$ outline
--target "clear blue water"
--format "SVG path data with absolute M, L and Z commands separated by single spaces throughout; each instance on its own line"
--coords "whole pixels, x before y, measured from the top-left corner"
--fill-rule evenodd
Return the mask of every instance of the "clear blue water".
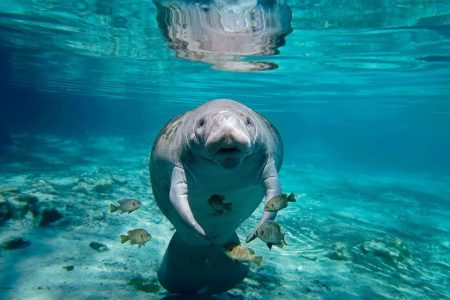
M 98 1 L 3 0 L 0 4 L 0 200 L 17 204 L 16 197 L 21 194 L 36 195 L 42 208 L 56 207 L 65 217 L 50 226 L 41 229 L 31 213 L 9 219 L 0 225 L 0 243 L 19 236 L 31 242 L 27 248 L 13 250 L 0 249 L 0 299 L 65 297 L 87 299 L 118 297 L 161 298 L 169 295 L 158 284 L 155 271 L 172 233 L 170 224 L 160 213 L 152 198 L 149 181 L 147 156 L 157 132 L 173 116 L 215 98 L 235 99 L 263 114 L 278 128 L 284 140 L 285 156 L 280 176 L 284 191 L 307 194 L 298 204 L 289 206 L 277 219 L 287 233 L 287 247 L 270 251 L 258 240 L 248 245 L 264 256 L 263 267 L 253 268 L 247 280 L 219 297 L 250 299 L 288 298 L 449 299 L 450 271 L 450 4 L 445 1 L 291 1 L 287 3 L 292 12 L 291 31 L 278 55 L 248 56 L 242 59 L 269 61 L 278 65 L 276 69 L 257 72 L 241 72 L 212 69 L 212 63 L 183 59 L 162 35 L 156 19 L 157 9 L 151 1 Z M 134 197 L 148 200 L 140 213 L 126 219 L 109 216 L 106 209 L 111 198 Z M 118 234 L 144 222 L 150 229 L 154 239 L 141 249 L 119 245 Z M 261 207 L 240 227 L 238 234 L 243 238 L 258 220 Z M 126 177 L 127 183 L 116 181 L 105 190 L 93 188 L 100 180 L 114 176 Z M 88 247 L 91 240 L 107 244 L 111 251 L 98 253 Z M 73 272 L 62 268 L 67 265 L 74 265 Z M 87 182 L 86 190 L 80 189 L 80 182 Z

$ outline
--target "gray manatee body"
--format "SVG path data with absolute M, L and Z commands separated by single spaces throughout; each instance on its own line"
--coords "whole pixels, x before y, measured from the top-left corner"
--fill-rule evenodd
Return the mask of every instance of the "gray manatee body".
M 260 203 L 263 197 L 269 199 L 281 193 L 278 175 L 283 156 L 283 149 L 280 136 L 274 126 L 266 119 L 246 106 L 231 100 L 221 99 L 208 102 L 194 110 L 189 111 L 172 119 L 160 132 L 154 143 L 150 160 L 151 183 L 156 202 L 163 213 L 177 229 L 171 240 L 158 271 L 158 277 L 162 285 L 171 292 L 184 293 L 192 293 L 203 292 L 216 293 L 228 290 L 244 279 L 248 272 L 248 267 L 227 257 L 221 249 L 222 245 L 239 241 L 235 231 L 240 224 L 250 216 Z M 232 210 L 218 215 L 209 204 L 210 197 L 220 198 L 226 203 L 231 203 Z M 259 223 L 275 219 L 276 213 L 264 212 Z M 246 240 L 251 241 L 255 236 L 253 231 Z

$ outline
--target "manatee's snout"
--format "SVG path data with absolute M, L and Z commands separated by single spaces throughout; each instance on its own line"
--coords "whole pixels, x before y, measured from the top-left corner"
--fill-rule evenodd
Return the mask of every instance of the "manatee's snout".
M 205 149 L 208 155 L 220 161 L 222 165 L 230 167 L 235 166 L 239 163 L 241 158 L 245 156 L 249 151 L 251 147 L 251 140 L 241 118 L 235 114 L 228 112 L 221 112 L 214 117 L 211 130 L 206 140 Z

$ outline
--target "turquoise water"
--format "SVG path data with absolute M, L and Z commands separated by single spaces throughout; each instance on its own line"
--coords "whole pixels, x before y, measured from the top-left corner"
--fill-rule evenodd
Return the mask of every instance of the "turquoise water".
M 229 98 L 242 102 L 265 116 L 279 129 L 284 141 L 285 155 L 280 177 L 284 191 L 307 195 L 281 212 L 277 219 L 286 233 L 287 247 L 269 249 L 258 239 L 247 245 L 265 258 L 261 268 L 252 267 L 249 276 L 235 288 L 215 297 L 227 299 L 328 298 L 405 299 L 449 299 L 450 229 L 450 4 L 444 1 L 289 1 L 282 5 L 292 12 L 292 19 L 284 30 L 286 42 L 275 46 L 279 54 L 269 52 L 243 55 L 242 60 L 270 62 L 276 69 L 248 72 L 225 70 L 217 60 L 241 60 L 240 55 L 217 53 L 200 57 L 179 49 L 164 37 L 157 21 L 157 7 L 150 1 L 98 1 L 5 0 L 0 2 L 0 205 L 0 244 L 0 299 L 37 299 L 160 298 L 172 296 L 157 283 L 156 270 L 172 234 L 172 225 L 163 217 L 154 201 L 149 181 L 148 158 L 152 143 L 161 127 L 172 117 L 212 99 Z M 113 200 L 125 197 L 141 199 L 145 204 L 138 212 L 124 216 L 108 214 L 108 206 Z M 119 243 L 118 236 L 135 227 L 145 227 L 154 237 L 141 249 Z M 56 208 L 64 216 L 48 226 L 39 226 L 43 210 Z M 262 206 L 237 230 L 242 241 L 259 218 Z M 14 250 L 6 249 L 5 243 L 14 238 L 21 238 L 31 243 Z M 88 245 L 95 241 L 105 244 L 110 251 L 97 252 Z M 24 195 L 37 196 L 40 213 L 33 213 L 33 204 Z M 8 217 L 5 208 L 6 204 L 15 211 Z

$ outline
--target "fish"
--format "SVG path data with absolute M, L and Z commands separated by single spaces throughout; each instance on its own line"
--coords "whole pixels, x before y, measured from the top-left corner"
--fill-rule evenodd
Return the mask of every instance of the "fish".
M 282 209 L 287 207 L 289 201 L 290 202 L 296 202 L 295 196 L 292 192 L 289 196 L 285 193 L 278 195 L 271 198 L 266 204 L 264 208 L 265 211 L 272 212 L 276 212 Z
M 152 237 L 150 233 L 143 229 L 134 229 L 127 232 L 127 235 L 120 235 L 120 240 L 122 244 L 130 240 L 130 244 L 133 245 L 138 244 L 138 248 L 145 245 L 146 242 L 150 241 Z
M 127 212 L 130 213 L 140 208 L 142 205 L 141 201 L 134 199 L 122 199 L 117 201 L 119 205 L 110 204 L 109 209 L 110 207 L 110 213 L 112 213 L 116 211 L 120 211 L 121 213 L 122 214 Z
M 273 245 L 275 245 L 281 248 L 287 244 L 285 240 L 285 233 L 283 233 L 282 234 L 280 225 L 274 221 L 267 221 L 259 226 L 256 230 L 257 235 L 262 241 L 266 243 L 269 249 L 271 249 Z
M 237 244 L 231 244 L 224 246 L 223 250 L 226 255 L 232 259 L 237 261 L 254 263 L 258 267 L 262 265 L 263 257 L 261 256 L 256 256 L 254 250 L 243 245 L 239 243 Z
M 232 208 L 232 203 L 224 203 L 224 201 L 225 197 L 218 195 L 214 194 L 216 195 L 212 195 L 208 200 L 208 203 L 213 210 L 215 214 L 220 215 L 224 213 L 226 211 L 231 212 Z

